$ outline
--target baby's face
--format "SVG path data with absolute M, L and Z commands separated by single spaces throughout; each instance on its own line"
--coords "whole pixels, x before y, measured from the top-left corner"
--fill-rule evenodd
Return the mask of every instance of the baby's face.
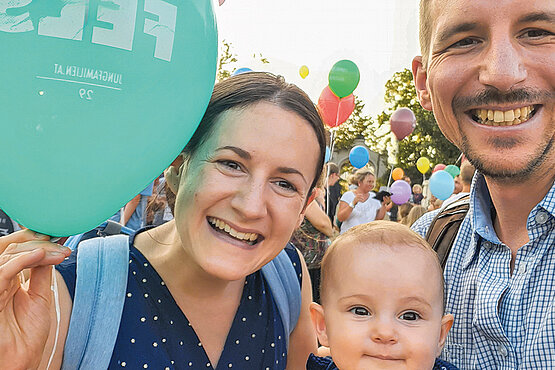
M 341 370 L 367 369 L 432 369 L 435 359 L 439 354 L 447 333 L 452 323 L 452 316 L 443 317 L 442 307 L 441 278 L 439 269 L 434 263 L 433 256 L 418 248 L 413 247 L 379 248 L 358 247 L 345 249 L 334 262 L 332 276 L 327 290 L 323 308 L 327 339 L 333 359 Z

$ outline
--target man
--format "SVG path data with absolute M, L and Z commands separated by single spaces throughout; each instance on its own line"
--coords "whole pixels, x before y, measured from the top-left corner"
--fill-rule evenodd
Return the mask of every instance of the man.
M 340 184 L 338 180 L 340 179 L 339 172 L 339 168 L 336 164 L 332 162 L 328 162 L 326 166 L 327 170 L 327 183 L 326 189 L 328 192 L 325 197 L 326 201 L 326 212 L 332 223 L 332 226 L 334 223 L 334 219 L 338 202 L 341 195 L 341 188 Z
M 478 171 L 471 190 L 470 210 L 462 224 L 446 265 L 447 311 L 456 317 L 441 357 L 464 369 L 555 369 L 555 241 L 555 92 L 555 0 L 421 0 L 420 33 L 422 56 L 415 58 L 412 66 L 418 98 L 424 108 L 433 111 L 441 130 L 448 139 L 461 149 Z
M 456 175 L 454 179 L 454 187 L 453 194 L 459 194 L 462 190 L 462 183 L 460 177 L 460 175 Z

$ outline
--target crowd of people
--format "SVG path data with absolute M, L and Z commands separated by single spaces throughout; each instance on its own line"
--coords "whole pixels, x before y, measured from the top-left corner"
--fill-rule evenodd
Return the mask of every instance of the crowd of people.
M 332 163 L 325 164 L 326 132 L 316 106 L 301 89 L 270 73 L 253 72 L 236 75 L 216 84 L 202 122 L 181 153 L 156 181 L 130 202 L 115 218 L 130 229 L 129 235 L 92 235 L 71 249 L 12 222 L 0 214 L 5 236 L 0 237 L 0 369 L 323 369 L 555 369 L 555 249 L 555 70 L 555 2 L 549 0 L 448 1 L 420 0 L 420 43 L 422 55 L 414 58 L 412 68 L 417 95 L 423 108 L 432 111 L 443 134 L 460 149 L 468 161 L 462 163 L 455 194 L 445 201 L 429 198 L 419 184 L 413 184 L 412 200 L 394 210 L 388 190 L 375 192 L 376 176 L 368 167 L 352 173 L 349 184 L 341 184 L 339 167 Z M 440 225 L 435 221 L 455 204 L 467 204 L 442 265 L 425 238 Z

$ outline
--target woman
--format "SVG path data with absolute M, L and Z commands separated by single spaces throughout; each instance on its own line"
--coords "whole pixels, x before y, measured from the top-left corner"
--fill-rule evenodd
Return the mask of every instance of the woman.
M 174 219 L 156 228 L 142 229 L 130 239 L 128 292 L 109 368 L 215 368 L 286 369 L 303 368 L 309 353 L 316 351 L 316 340 L 311 326 L 308 307 L 311 300 L 310 285 L 305 264 L 297 253 L 289 251 L 289 257 L 302 276 L 302 306 L 298 322 L 289 339 L 289 350 L 284 339 L 286 335 L 275 302 L 259 269 L 281 251 L 302 219 L 307 200 L 323 168 L 325 142 L 322 122 L 312 102 L 301 90 L 277 77 L 263 73 L 249 73 L 232 77 L 216 85 L 207 110 L 197 130 L 181 154 L 164 174 L 170 191 L 175 194 Z M 0 341 L 0 367 L 7 366 L 2 361 L 8 357 L 15 368 L 45 368 L 56 341 L 51 369 L 60 367 L 72 304 L 72 293 L 76 270 L 74 255 L 58 267 L 56 274 L 61 309 L 60 332 L 56 335 L 56 319 L 50 287 L 51 265 L 60 263 L 69 254 L 67 250 L 27 231 L 0 239 L 0 331 L 5 341 Z M 18 272 L 31 267 L 29 291 L 21 288 Z
M 375 199 L 370 193 L 375 185 L 375 177 L 372 171 L 366 168 L 363 168 L 356 171 L 353 175 L 351 182 L 357 185 L 356 189 L 344 193 L 340 200 L 339 207 L 337 214 L 337 219 L 342 222 L 340 232 L 343 233 L 350 228 L 354 226 L 376 220 L 380 220 L 384 218 L 386 211 L 386 206 L 390 200 L 390 196 L 385 196 L 381 202 Z
M 330 244 L 330 239 L 333 235 L 333 228 L 330 220 L 324 209 L 325 202 L 323 189 L 317 187 L 315 190 L 316 195 L 313 201 L 309 203 L 306 210 L 304 219 L 299 228 L 295 230 L 291 241 L 301 252 L 307 265 L 308 270 L 312 284 L 312 292 L 313 300 L 318 303 L 320 302 L 319 288 L 320 282 L 320 263 L 327 248 Z

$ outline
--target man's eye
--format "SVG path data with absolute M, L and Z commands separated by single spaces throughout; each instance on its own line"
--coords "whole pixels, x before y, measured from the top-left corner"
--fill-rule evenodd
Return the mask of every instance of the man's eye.
M 460 48 L 462 47 L 466 47 L 474 45 L 478 43 L 478 40 L 477 40 L 470 38 L 465 38 L 451 45 L 450 47 Z
M 358 316 L 369 316 L 370 314 L 368 310 L 366 308 L 362 307 L 355 307 L 351 309 L 350 312 Z
M 523 37 L 525 37 L 535 39 L 544 37 L 552 35 L 554 35 L 550 32 L 545 30 L 539 29 L 532 29 L 528 30 L 523 33 Z
M 403 320 L 411 321 L 415 321 L 421 318 L 421 317 L 418 313 L 411 311 L 407 312 L 406 312 L 400 315 L 400 319 Z

